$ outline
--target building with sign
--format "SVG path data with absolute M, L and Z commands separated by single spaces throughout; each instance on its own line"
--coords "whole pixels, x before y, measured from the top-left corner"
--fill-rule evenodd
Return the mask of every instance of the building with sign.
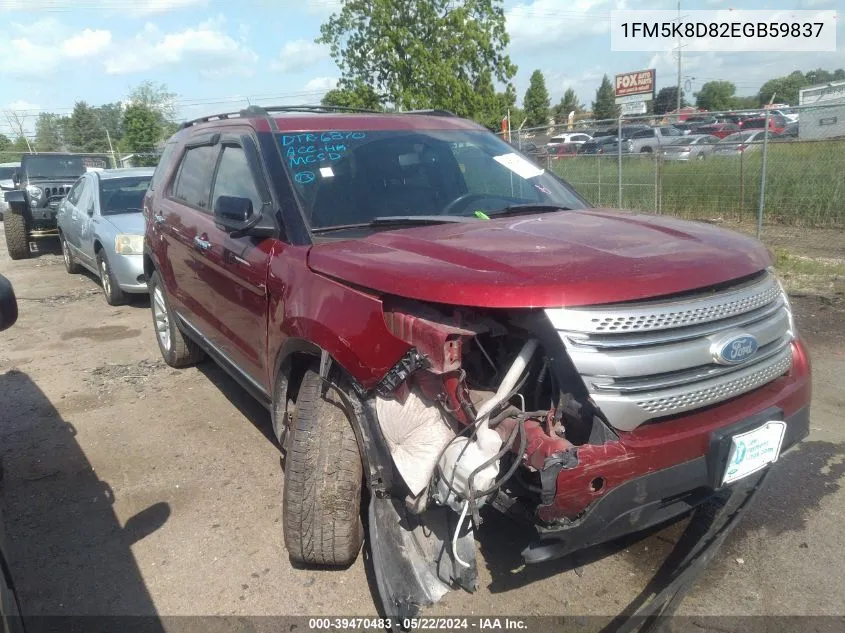
M 799 121 L 799 138 L 808 140 L 841 137 L 845 137 L 845 81 L 836 81 L 813 86 L 800 90 L 799 95 L 800 116 Z
M 623 116 L 629 116 L 647 113 L 647 102 L 654 100 L 656 69 L 644 70 L 617 74 L 614 81 L 615 93 L 615 103 L 620 107 L 620 111 Z

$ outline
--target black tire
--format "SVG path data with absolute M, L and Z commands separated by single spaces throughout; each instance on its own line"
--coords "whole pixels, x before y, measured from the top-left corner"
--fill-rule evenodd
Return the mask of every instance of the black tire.
M 4 221 L 5 237 L 9 255 L 12 260 L 16 260 L 25 259 L 30 257 L 30 252 L 28 240 L 28 231 L 26 223 L 26 218 L 21 214 L 11 209 L 5 213 Z
M 60 234 L 60 240 L 63 258 L 66 270 L 70 274 L 76 274 L 81 271 L 81 267 L 75 260 L 68 244 L 63 234 Z
M 156 339 L 164 361 L 170 366 L 177 368 L 186 367 L 197 363 L 204 359 L 205 354 L 198 344 L 185 335 L 177 324 L 176 317 L 170 306 L 165 287 L 158 272 L 154 271 L 149 281 L 150 302 Z M 165 321 L 160 320 L 159 307 L 166 317 Z M 167 332 L 166 340 L 162 334 L 162 330 Z
M 286 455 L 283 506 L 284 540 L 292 562 L 306 565 L 347 566 L 355 560 L 363 542 L 364 532 L 361 517 L 362 464 L 354 432 L 336 394 L 331 389 L 322 397 L 322 382 L 317 372 L 309 368 L 304 376 L 298 392 L 295 413 L 289 439 L 289 450 Z
M 126 296 L 119 286 L 117 281 L 112 272 L 108 259 L 101 249 L 97 254 L 97 265 L 106 302 L 110 305 L 114 306 L 123 305 L 126 301 Z

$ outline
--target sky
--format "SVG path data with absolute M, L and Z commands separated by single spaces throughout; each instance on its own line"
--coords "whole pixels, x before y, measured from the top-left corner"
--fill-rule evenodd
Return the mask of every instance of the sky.
M 68 114 L 77 100 L 96 105 L 123 100 L 132 88 L 145 81 L 161 83 L 178 95 L 176 103 L 181 119 L 237 109 L 247 104 L 317 103 L 340 75 L 325 46 L 314 44 L 321 23 L 340 7 L 338 0 L 0 0 L 0 18 L 5 36 L 0 43 L 0 111 L 16 113 L 30 131 L 39 110 Z M 541 69 L 554 104 L 570 86 L 588 107 L 603 75 L 656 67 L 657 89 L 677 83 L 677 62 L 674 52 L 627 53 L 610 51 L 609 22 L 611 9 L 676 9 L 676 0 L 505 0 L 510 59 L 519 67 L 514 83 L 521 102 L 532 70 Z M 845 20 L 839 19 L 837 53 L 687 53 L 682 60 L 686 93 L 695 92 L 706 80 L 734 81 L 739 95 L 755 94 L 765 80 L 797 70 L 845 67 Z M 683 9 L 837 9 L 844 16 L 845 0 L 684 0 Z M 10 133 L 9 119 L 0 112 L 0 133 Z

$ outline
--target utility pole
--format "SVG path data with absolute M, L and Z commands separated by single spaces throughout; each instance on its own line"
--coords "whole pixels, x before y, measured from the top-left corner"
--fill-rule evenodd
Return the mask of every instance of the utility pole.
M 679 116 L 680 112 L 682 101 L 681 93 L 682 87 L 682 56 L 681 39 L 679 34 L 678 39 L 678 48 L 677 52 L 678 58 L 677 81 L 677 96 L 676 111 Z M 681 0 L 678 0 L 678 21 L 680 26 L 681 16 Z
M 20 137 L 24 138 L 30 153 L 34 152 L 25 132 L 22 119 L 17 112 L 6 112 L 7 121 L 12 129 L 16 129 Z M 14 123 L 11 121 L 14 117 Z

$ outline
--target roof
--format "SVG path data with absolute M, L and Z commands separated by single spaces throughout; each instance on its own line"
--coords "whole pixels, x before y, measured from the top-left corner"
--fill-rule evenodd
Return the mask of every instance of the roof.
M 0 163 L 0 168 L 7 167 L 18 167 L 20 166 L 20 162 L 7 162 L 5 163 Z
M 111 179 L 152 176 L 155 170 L 153 167 L 139 167 L 137 168 L 129 168 L 107 169 L 101 170 L 97 172 L 100 179 L 108 180 Z
M 254 106 L 237 112 L 211 115 L 183 123 L 181 129 L 210 127 L 217 128 L 249 122 L 259 131 L 271 132 L 353 131 L 458 129 L 475 130 L 486 130 L 483 126 L 445 111 L 417 111 L 390 113 L 348 110 L 321 106 L 283 106 L 262 108 Z

